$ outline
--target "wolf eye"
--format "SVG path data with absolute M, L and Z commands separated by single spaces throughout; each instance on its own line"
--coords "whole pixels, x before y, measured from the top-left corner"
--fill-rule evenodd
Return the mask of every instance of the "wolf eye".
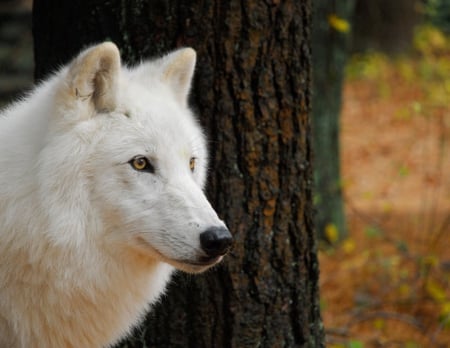
M 130 164 L 135 170 L 140 171 L 144 171 L 152 173 L 155 171 L 153 166 L 146 157 L 142 156 L 137 156 L 135 157 L 129 161 Z
M 195 169 L 196 162 L 196 158 L 195 157 L 191 157 L 190 160 L 189 164 L 191 172 L 192 170 L 192 173 Z

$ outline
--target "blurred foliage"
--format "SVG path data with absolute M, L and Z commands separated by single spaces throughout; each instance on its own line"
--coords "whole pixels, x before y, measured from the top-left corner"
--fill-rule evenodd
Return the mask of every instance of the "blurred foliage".
M 349 342 L 341 344 L 333 344 L 329 345 L 329 348 L 364 348 L 364 346 L 363 342 L 356 340 L 350 340 Z
M 395 74 L 410 83 L 419 84 L 425 94 L 424 103 L 417 101 L 412 104 L 406 109 L 399 109 L 399 117 L 406 118 L 420 113 L 424 108 L 435 107 L 447 107 L 450 99 L 450 35 L 446 35 L 442 30 L 430 25 L 422 25 L 416 29 L 413 43 L 414 49 L 413 55 L 402 55 L 392 59 L 382 53 L 377 52 L 354 55 L 347 66 L 346 73 L 347 78 L 351 80 L 365 79 L 379 82 L 378 88 L 380 97 L 388 97 L 393 87 L 383 83 L 388 75 Z
M 348 323 L 340 322 L 338 328 L 331 329 L 328 333 L 333 339 L 329 347 L 340 348 L 361 347 L 367 342 L 377 342 L 377 346 L 383 347 L 392 344 L 392 325 L 395 321 L 415 331 L 422 341 L 410 337 L 408 341 L 402 341 L 397 347 L 415 348 L 422 347 L 423 341 L 433 344 L 448 337 L 450 330 L 450 262 L 447 255 L 437 253 L 435 247 L 447 243 L 450 223 L 444 222 L 441 229 L 420 230 L 424 236 L 420 245 L 408 237 L 397 236 L 394 231 L 385 230 L 368 216 L 358 240 L 354 235 L 344 241 L 332 251 L 328 250 L 322 254 L 324 258 L 329 258 L 332 264 L 335 260 L 339 260 L 339 269 L 335 267 L 333 275 L 345 284 L 344 294 L 352 290 L 352 307 Z M 420 92 L 404 105 L 398 104 L 395 117 L 404 122 L 415 117 L 423 117 L 432 122 L 438 121 L 435 110 L 439 110 L 440 117 L 448 120 L 450 108 L 450 35 L 441 27 L 426 24 L 416 28 L 413 43 L 413 51 L 393 58 L 378 52 L 354 55 L 347 66 L 346 75 L 349 81 L 372 81 L 377 95 L 373 98 L 389 98 L 398 86 L 391 81 L 401 81 L 416 86 Z M 412 174 L 412 169 L 404 163 L 398 163 L 398 180 L 407 180 Z M 354 335 L 357 330 L 370 322 L 372 336 L 360 340 L 361 336 Z M 327 236 L 331 239 L 335 238 L 336 230 L 331 224 L 327 230 Z M 387 216 L 391 211 L 393 206 L 386 204 L 382 210 Z M 363 198 L 369 200 L 373 200 L 373 192 L 367 192 Z M 450 1 L 444 0 L 439 5 L 450 8 Z M 351 275 L 343 281 L 342 275 L 345 271 Z M 442 345 L 431 345 L 438 347 L 447 347 L 447 341 Z M 326 308 L 332 307 L 330 302 Z
M 446 0 L 427 0 L 425 8 L 426 13 L 428 18 L 432 24 L 439 28 L 443 31 L 450 34 L 450 1 Z
M 353 347 L 356 342 L 362 343 L 349 335 L 353 326 L 372 317 L 371 324 L 374 332 L 378 332 L 380 337 L 385 337 L 389 338 L 392 320 L 397 321 L 402 321 L 412 326 L 416 326 L 424 334 L 450 330 L 450 273 L 441 269 L 441 259 L 434 254 L 426 255 L 410 252 L 408 248 L 389 248 L 389 245 L 404 244 L 408 242 L 392 240 L 378 229 L 368 225 L 367 231 L 379 231 L 375 234 L 381 237 L 380 242 L 386 246 L 381 249 L 361 249 L 358 242 L 352 238 L 348 238 L 335 250 L 334 255 L 339 256 L 342 263 L 341 267 L 348 269 L 352 275 L 352 282 L 345 281 L 345 287 L 355 287 L 353 318 L 342 330 L 348 338 L 345 343 L 330 345 L 330 347 L 343 348 Z M 404 343 L 403 347 L 420 347 L 419 343 L 412 341 Z M 373 238 L 372 232 L 365 238 Z

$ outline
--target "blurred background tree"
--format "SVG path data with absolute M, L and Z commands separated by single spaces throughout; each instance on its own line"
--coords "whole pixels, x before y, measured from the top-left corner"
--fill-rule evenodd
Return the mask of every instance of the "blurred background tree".
M 363 0 L 356 0 L 354 14 L 351 19 L 353 26 L 351 45 L 352 52 L 379 51 L 395 54 L 404 52 L 410 48 L 414 32 L 414 28 L 420 21 L 422 17 L 421 12 L 423 12 L 423 2 L 415 0 L 375 0 L 371 1 Z M 436 0 L 425 0 L 427 2 Z
M 4 0 L 0 2 L 0 106 L 5 103 L 9 102 L 12 98 L 16 97 L 32 86 L 33 63 L 32 48 L 30 1 L 18 0 Z
M 340 1 L 316 0 L 314 6 L 312 43 L 313 57 L 313 112 L 312 116 L 314 152 L 315 205 L 317 212 L 315 218 L 315 226 L 320 239 L 333 243 L 348 236 L 345 215 L 345 207 L 342 195 L 342 185 L 340 165 L 339 116 L 341 109 L 342 89 L 347 58 L 350 53 L 367 52 L 377 50 L 392 54 L 404 53 L 412 47 L 414 31 L 426 11 L 433 22 L 445 27 L 449 22 L 450 2 L 443 0 L 428 0 L 423 2 L 406 0 L 393 1 L 387 0 L 368 1 L 364 0 L 350 0 Z
M 349 46 L 350 32 L 350 18 L 352 18 L 355 0 L 315 0 L 314 5 L 312 44 L 313 60 L 313 110 L 312 114 L 314 154 L 315 204 L 316 209 L 315 224 L 318 235 L 320 239 L 333 243 L 347 235 L 344 206 L 342 196 L 342 186 L 340 174 L 339 118 L 341 107 L 343 81 Z
M 431 23 L 440 29 L 445 33 L 450 34 L 450 0 L 426 0 L 426 14 Z

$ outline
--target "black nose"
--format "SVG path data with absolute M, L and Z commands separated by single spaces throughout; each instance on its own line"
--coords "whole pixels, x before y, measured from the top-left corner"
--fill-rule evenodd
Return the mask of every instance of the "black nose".
M 200 234 L 200 243 L 203 250 L 208 256 L 215 257 L 223 255 L 228 252 L 231 246 L 233 239 L 231 234 L 227 228 L 220 226 L 222 227 L 210 227 L 204 232 Z

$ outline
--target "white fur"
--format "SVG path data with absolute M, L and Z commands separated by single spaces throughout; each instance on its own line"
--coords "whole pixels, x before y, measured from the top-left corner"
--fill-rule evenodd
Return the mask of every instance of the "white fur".
M 82 52 L 73 62 L 36 88 L 28 97 L 4 111 L 0 119 L 0 347 L 101 347 L 111 345 L 129 332 L 163 291 L 174 267 L 189 272 L 200 272 L 220 261 L 220 257 L 208 263 L 199 262 L 204 255 L 199 244 L 199 234 L 210 226 L 224 226 L 202 192 L 206 174 L 207 156 L 204 136 L 187 105 L 187 98 L 195 63 L 195 52 L 191 49 L 178 50 L 158 60 L 143 63 L 134 69 L 121 66 L 118 50 L 113 43 L 104 43 Z M 146 156 L 153 162 L 155 173 L 138 172 L 128 162 L 136 155 Z M 192 173 L 188 163 L 193 156 L 196 164 Z

